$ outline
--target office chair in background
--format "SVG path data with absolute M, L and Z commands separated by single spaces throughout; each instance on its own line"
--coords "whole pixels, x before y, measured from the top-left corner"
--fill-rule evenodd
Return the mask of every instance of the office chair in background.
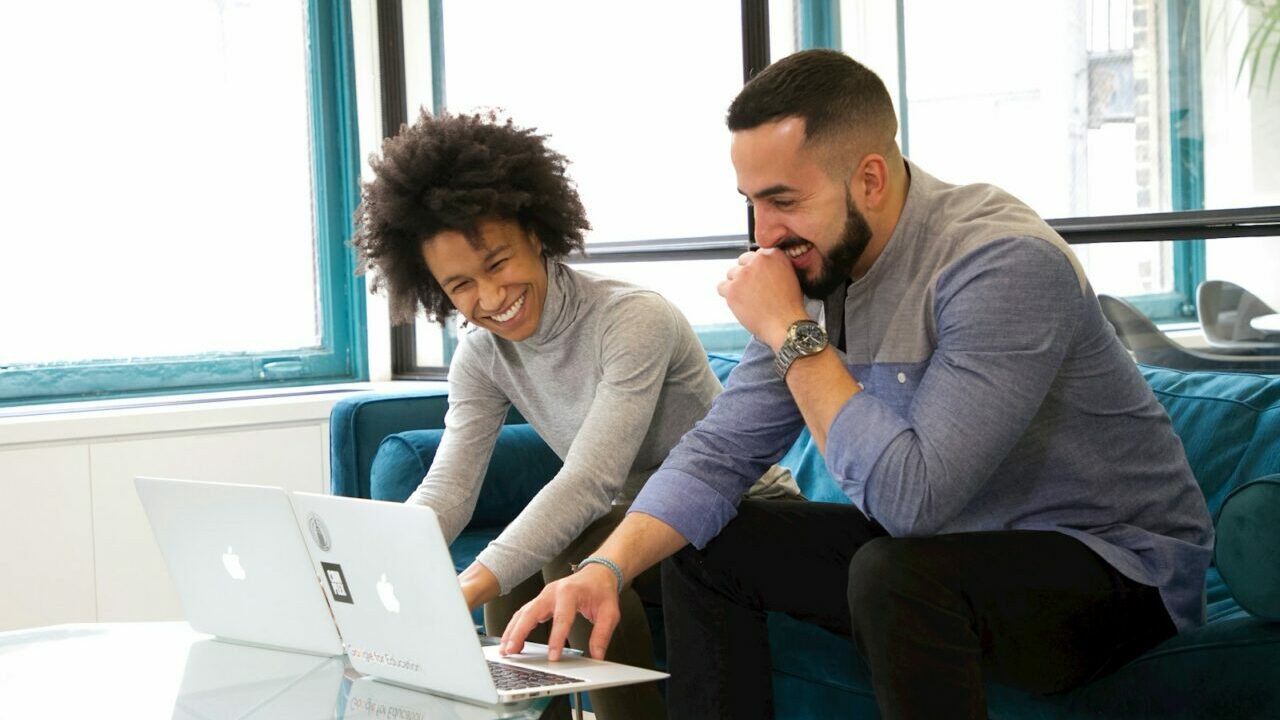
M 1098 297 L 1104 315 L 1113 326 L 1122 343 L 1134 356 L 1135 360 L 1143 364 L 1182 370 L 1209 370 L 1231 372 L 1280 373 L 1280 352 L 1270 356 L 1236 355 L 1198 350 L 1185 347 L 1162 332 L 1154 323 L 1132 304 L 1120 298 L 1099 293 Z
M 1207 280 L 1199 284 L 1197 291 L 1197 312 L 1204 335 L 1209 344 L 1218 351 L 1228 354 L 1255 354 L 1280 355 L 1280 343 L 1265 340 L 1265 334 L 1251 327 L 1250 320 L 1256 317 L 1277 312 L 1259 298 L 1235 283 L 1223 280 Z

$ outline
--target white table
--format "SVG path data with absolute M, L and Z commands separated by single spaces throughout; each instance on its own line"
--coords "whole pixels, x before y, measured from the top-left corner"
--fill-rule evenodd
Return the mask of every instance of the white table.
M 1274 313 L 1255 317 L 1250 320 L 1250 324 L 1252 328 L 1268 335 L 1280 336 L 1280 313 Z
M 377 682 L 352 670 L 343 657 L 332 658 L 235 645 L 193 631 L 185 622 L 66 625 L 0 633 L 0 718 L 111 718 L 181 720 L 217 718 L 278 718 L 292 720 L 348 720 L 397 717 L 446 718 L 457 720 L 535 720 L 550 703 L 545 699 L 510 705 L 482 707 Z

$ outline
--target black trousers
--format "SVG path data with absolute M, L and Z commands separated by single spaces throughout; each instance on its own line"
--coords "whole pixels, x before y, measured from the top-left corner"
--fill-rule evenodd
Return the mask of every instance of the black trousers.
M 662 565 L 663 602 L 669 660 L 668 705 L 669 718 L 770 718 L 773 712 L 766 611 L 781 611 L 851 638 L 868 665 L 877 703 L 884 718 L 987 718 L 984 682 L 992 681 L 1043 694 L 1064 691 L 1109 672 L 1176 632 L 1156 589 L 1127 579 L 1078 540 L 1056 532 L 1014 531 L 954 534 L 923 538 L 893 538 L 851 505 L 785 501 L 742 501 L 738 515 L 702 552 L 689 545 Z

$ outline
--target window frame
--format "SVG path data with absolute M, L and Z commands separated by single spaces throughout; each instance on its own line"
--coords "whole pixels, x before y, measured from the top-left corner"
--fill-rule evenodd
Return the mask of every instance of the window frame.
M 312 162 L 316 258 L 319 346 L 266 352 L 225 352 L 139 359 L 0 366 L 0 407 L 123 397 L 303 385 L 368 379 L 365 281 L 356 275 L 356 264 L 347 244 L 352 232 L 352 220 L 359 198 L 359 162 L 350 4 L 345 0 L 307 0 L 304 6 L 307 37 L 308 88 L 312 138 Z
M 1213 238 L 1280 236 L 1280 205 L 1204 210 L 1203 145 L 1194 142 L 1202 121 L 1198 24 L 1184 22 L 1192 13 L 1199 14 L 1199 0 L 1169 0 L 1168 30 L 1173 46 L 1195 48 L 1189 56 L 1173 52 L 1168 75 L 1172 105 L 1189 102 L 1188 122 L 1176 126 L 1176 135 L 1170 139 L 1173 158 L 1190 169 L 1174 176 L 1173 212 L 1046 219 L 1068 244 L 1174 241 L 1174 291 L 1127 298 L 1159 323 L 1194 320 L 1196 289 L 1205 276 L 1205 240 Z M 753 219 L 748 211 L 747 233 L 740 235 L 610 243 L 590 248 L 586 256 L 569 258 L 572 263 L 631 262 L 689 259 L 731 259 L 753 246 Z M 798 0 L 797 33 L 800 47 L 839 47 L 839 0 Z M 768 0 L 742 0 L 744 82 L 770 62 Z M 443 379 L 447 374 L 447 366 L 419 366 L 415 357 L 415 328 L 409 324 L 393 331 L 394 379 Z M 904 0 L 896 0 L 899 77 L 897 85 L 903 152 L 908 153 L 909 112 L 906 91 Z M 430 0 L 432 9 L 433 91 L 437 110 L 444 105 L 442 0 Z M 451 323 L 444 324 L 446 363 L 457 340 Z

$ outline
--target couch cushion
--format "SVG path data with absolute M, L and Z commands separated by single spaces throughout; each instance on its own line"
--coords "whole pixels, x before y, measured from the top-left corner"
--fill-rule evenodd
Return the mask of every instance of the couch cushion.
M 1215 718 L 1280 717 L 1280 695 L 1275 689 L 1280 683 L 1280 625 L 1247 616 L 1216 622 L 1172 638 L 1108 676 L 1067 693 L 1040 697 L 1000 685 L 988 686 L 991 718 L 1094 718 L 1098 717 Z M 861 707 L 874 703 L 867 668 L 849 639 L 780 613 L 770 613 L 768 621 L 775 689 L 803 680 L 804 694 L 831 699 L 825 709 Z M 806 717 L 780 708 L 778 717 Z
M 1152 718 L 1223 719 L 1280 717 L 1280 626 L 1250 616 L 1208 624 L 1170 639 L 1115 672 L 1063 695 L 1035 696 L 998 685 L 990 688 L 991 718 Z
M 727 384 L 729 374 L 738 364 L 740 356 L 730 354 L 714 353 L 708 353 L 708 359 L 709 363 L 714 373 L 722 385 Z
M 1211 516 L 1217 517 L 1225 498 L 1235 489 L 1252 480 L 1280 472 L 1280 376 L 1238 373 L 1186 372 L 1146 366 L 1139 366 L 1158 399 L 1164 405 L 1185 448 L 1191 468 L 1207 500 Z
M 1215 523 L 1217 529 L 1215 560 L 1222 577 L 1241 606 L 1260 618 L 1280 622 L 1280 563 L 1275 558 L 1280 549 L 1280 474 L 1260 479 L 1237 488 L 1224 501 Z
M 503 425 L 486 473 L 476 508 L 468 527 L 474 528 L 502 526 L 511 521 L 533 497 L 560 469 L 562 462 L 528 424 Z M 380 500 L 403 501 L 415 490 L 431 464 L 444 430 L 435 429 L 407 431 L 388 436 L 382 441 L 374 458 L 370 473 L 371 498 Z
M 819 450 L 809 430 L 805 428 L 787 453 L 777 463 L 789 469 L 805 497 L 812 501 L 850 504 L 851 500 L 839 487 L 827 469 L 824 457 Z

